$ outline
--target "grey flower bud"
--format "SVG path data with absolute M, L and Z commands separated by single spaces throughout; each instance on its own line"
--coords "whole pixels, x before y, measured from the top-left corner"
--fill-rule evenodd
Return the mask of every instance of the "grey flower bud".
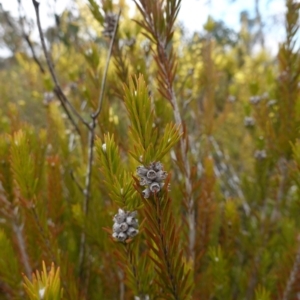
M 257 104 L 261 101 L 261 97 L 259 96 L 254 96 L 250 97 L 250 100 L 249 100 L 251 104 L 257 105 L 255 104 Z
M 148 171 L 148 169 L 143 166 L 138 166 L 136 172 L 137 170 L 137 175 L 140 176 L 146 176 L 146 175 Z
M 127 238 L 127 234 L 123 232 L 122 232 L 118 234 L 117 239 L 120 241 L 125 241 Z
M 150 197 L 150 190 L 151 189 L 147 188 L 146 189 L 142 191 L 143 197 L 146 199 Z
M 133 211 L 128 213 L 128 217 L 133 217 L 134 219 L 137 215 L 137 211 Z
M 265 150 L 256 150 L 254 154 L 254 157 L 258 160 L 264 160 L 267 156 L 267 154 Z
M 119 241 L 123 242 L 129 238 L 127 237 L 134 237 L 138 232 L 138 220 L 136 219 L 137 213 L 137 211 L 125 211 L 121 209 L 119 209 L 118 213 L 114 218 L 115 223 L 113 225 L 113 232 L 112 237 L 118 240 Z M 122 218 L 123 222 L 119 223 Z M 148 188 L 149 192 L 149 196 L 150 195 L 150 191 Z
M 228 100 L 227 98 L 228 102 L 232 103 L 236 101 L 236 97 L 233 95 L 228 96 Z
M 111 12 L 107 12 L 105 16 L 104 22 L 104 26 L 103 35 L 108 37 L 112 37 L 116 21 L 117 21 L 117 15 Z
M 116 233 L 120 233 L 122 231 L 121 228 L 121 224 L 115 223 L 114 222 L 113 228 L 113 232 Z
M 120 226 L 120 231 L 125 232 L 126 232 L 128 228 L 128 224 L 125 222 L 124 222 L 118 226 Z
M 269 100 L 267 104 L 268 107 L 270 107 L 276 104 L 277 101 L 273 99 L 271 100 Z
M 138 230 L 132 227 L 129 227 L 128 231 L 127 232 L 128 236 L 133 237 L 137 235 L 138 234 Z
M 150 191 L 154 193 L 155 192 L 159 192 L 161 188 L 160 189 L 160 184 L 156 182 L 153 182 L 150 186 L 150 188 L 149 186 Z
M 44 96 L 44 97 L 43 101 L 44 105 L 47 105 L 53 101 L 55 96 L 54 93 L 50 92 L 45 92 L 43 96 Z
M 135 218 L 130 216 L 131 217 L 127 217 L 126 219 L 126 223 L 130 226 L 136 227 L 138 226 L 138 222 Z
M 245 127 L 253 127 L 255 124 L 255 120 L 251 117 L 247 116 L 246 118 L 245 116 L 244 123 Z
M 124 210 L 120 209 L 119 208 L 118 214 L 115 215 L 113 219 L 113 221 L 120 224 L 124 222 L 127 216 L 127 215 Z
M 163 170 L 159 171 L 156 173 L 157 175 L 156 181 L 159 182 L 160 182 L 166 179 L 167 177 L 167 172 L 165 171 L 161 171 Z
M 153 169 L 157 172 L 162 170 L 163 168 L 163 166 L 161 162 L 156 162 L 155 164 L 154 162 L 154 165 Z
M 154 180 L 157 176 L 155 171 L 153 170 L 149 170 L 147 173 L 147 178 L 151 180 Z
M 153 182 L 145 177 L 141 177 L 140 184 L 142 186 L 148 185 L 152 183 Z

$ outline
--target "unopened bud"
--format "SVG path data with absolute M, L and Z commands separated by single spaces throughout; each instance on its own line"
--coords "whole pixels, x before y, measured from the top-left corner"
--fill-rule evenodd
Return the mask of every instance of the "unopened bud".
M 256 150 L 254 156 L 257 160 L 262 160 L 266 159 L 267 155 L 266 151 L 264 150 Z
M 253 127 L 255 124 L 255 120 L 251 117 L 247 116 L 246 118 L 245 116 L 244 123 L 245 127 Z
M 147 199 L 148 198 L 150 197 L 150 190 L 151 189 L 147 188 L 146 189 L 142 191 L 143 197 Z
M 132 227 L 130 227 L 127 232 L 128 236 L 133 237 L 137 235 L 138 234 L 138 230 Z
M 152 181 L 147 179 L 146 177 L 141 177 L 140 184 L 142 186 L 148 185 L 152 183 Z
M 127 231 L 128 227 L 128 224 L 125 222 L 123 222 L 123 223 L 118 226 L 120 226 L 120 230 L 123 232 Z
M 150 188 L 149 186 L 150 191 L 154 193 L 155 192 L 159 192 L 161 188 L 160 189 L 160 184 L 156 182 L 153 182 L 150 186 Z
M 157 176 L 156 181 L 160 182 L 161 181 L 165 180 L 167 177 L 167 172 L 165 171 L 161 171 L 163 170 L 157 172 Z
M 113 219 L 113 220 L 115 223 L 119 223 L 120 224 L 124 222 L 126 218 L 126 214 L 125 211 L 124 211 L 121 209 L 120 208 L 118 214 L 115 215 Z
M 259 96 L 253 96 L 251 97 L 250 98 L 250 103 L 254 104 L 254 105 L 258 104 L 261 100 L 261 97 Z
M 137 211 L 133 211 L 128 213 L 128 217 L 133 217 L 134 219 L 137 215 Z
M 127 238 L 127 234 L 123 232 L 122 232 L 118 234 L 117 239 L 120 241 L 125 241 Z
M 161 162 L 158 162 L 154 163 L 154 170 L 157 172 L 162 170 L 163 168 L 163 166 Z
M 138 224 L 137 220 L 133 217 L 127 217 L 126 219 L 126 223 L 130 226 L 137 227 L 138 225 Z
M 148 171 L 148 169 L 143 166 L 139 166 L 138 168 L 137 166 L 137 175 L 140 176 L 146 176 L 146 175 Z
M 120 233 L 122 231 L 121 228 L 121 224 L 117 223 L 114 223 L 113 228 L 113 232 L 116 233 Z
M 154 180 L 157 176 L 156 177 L 156 172 L 153 170 L 149 170 L 147 173 L 147 178 L 151 180 Z

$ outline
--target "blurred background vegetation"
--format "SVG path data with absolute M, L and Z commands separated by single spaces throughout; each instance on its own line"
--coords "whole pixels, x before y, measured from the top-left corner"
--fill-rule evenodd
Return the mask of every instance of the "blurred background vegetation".
M 0 45 L 8 54 L 0 58 L 0 277 L 0 299 L 25 299 L 31 289 L 35 291 L 29 299 L 41 299 L 41 282 L 32 288 L 26 280 L 24 290 L 22 274 L 34 281 L 30 273 L 41 269 L 43 259 L 49 268 L 52 262 L 59 266 L 63 297 L 55 279 L 55 266 L 48 269 L 55 295 L 46 299 L 171 299 L 175 298 L 159 294 L 153 265 L 146 265 L 148 272 L 141 277 L 140 288 L 136 290 L 127 273 L 126 256 L 103 229 L 112 227 L 112 218 L 120 204 L 114 199 L 113 184 L 101 154 L 102 140 L 108 142 L 111 135 L 120 154 L 118 162 L 132 175 L 139 164 L 130 153 L 134 152 L 134 137 L 127 132 L 132 121 L 124 102 L 124 86 L 129 84 L 130 78 L 141 73 L 148 87 L 149 100 L 154 113 L 153 126 L 161 137 L 168 123 L 173 122 L 173 107 L 160 90 L 155 44 L 136 20 L 140 21 L 144 18 L 138 10 L 132 14 L 126 1 L 74 1 L 71 6 L 60 14 L 53 13 L 54 24 L 46 28 L 41 19 L 47 46 L 62 90 L 78 113 L 86 120 L 96 110 L 111 37 L 107 30 L 107 15 L 121 11 L 118 29 L 114 42 L 101 113 L 96 120 L 96 150 L 90 189 L 90 208 L 87 215 L 82 208 L 90 147 L 87 128 L 73 115 L 80 134 L 68 118 L 57 95 L 39 39 L 32 34 L 37 27 L 35 17 L 24 13 L 23 6 L 33 5 L 31 1 L 18 0 L 19 14 L 13 14 L 0 5 Z M 175 32 L 168 46 L 174 50 L 177 66 L 173 84 L 183 124 L 187 152 L 186 157 L 192 169 L 188 179 L 192 185 L 196 223 L 195 258 L 190 257 L 188 242 L 187 209 L 186 172 L 178 144 L 162 159 L 165 170 L 172 174 L 170 195 L 175 222 L 179 228 L 180 248 L 184 249 L 184 262 L 192 270 L 193 288 L 187 299 L 254 299 L 258 300 L 279 299 L 299 299 L 300 289 L 300 141 L 299 137 L 300 103 L 299 1 L 287 0 L 282 16 L 283 40 L 276 50 L 268 48 L 265 41 L 267 34 L 259 5 L 260 0 L 255 0 L 255 17 L 245 11 L 240 13 L 240 30 L 230 28 L 225 22 L 208 16 L 204 26 L 190 35 L 182 23 L 175 23 Z M 83 277 L 78 261 L 81 233 L 84 232 L 89 248 Z M 142 205 L 137 197 L 128 207 L 140 210 Z M 144 253 L 144 232 L 140 238 L 140 252 Z M 144 269 L 141 261 L 137 268 Z

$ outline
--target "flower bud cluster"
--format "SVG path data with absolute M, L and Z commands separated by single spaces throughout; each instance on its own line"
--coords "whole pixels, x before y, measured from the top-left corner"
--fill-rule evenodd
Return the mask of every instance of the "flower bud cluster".
M 256 150 L 254 154 L 254 157 L 258 160 L 260 161 L 266 159 L 267 157 L 267 155 L 266 150 L 262 149 L 264 150 Z
M 261 100 L 262 99 L 261 96 L 257 95 L 255 96 L 251 96 L 249 100 L 251 104 L 255 104 L 254 105 L 258 104 Z
M 253 127 L 255 125 L 255 121 L 252 117 L 248 116 L 246 116 L 244 120 L 244 123 L 245 127 Z
M 114 30 L 116 22 L 117 22 L 117 15 L 111 12 L 107 12 L 105 15 L 104 24 L 104 30 L 102 32 L 104 36 L 112 38 Z
M 229 95 L 227 99 L 228 102 L 233 103 L 236 101 L 236 97 L 233 95 Z
M 119 209 L 117 214 L 114 216 L 113 221 L 114 221 L 113 228 L 113 232 L 112 236 L 119 241 L 123 242 L 130 238 L 132 238 L 138 234 L 138 220 L 136 219 L 137 213 L 136 211 L 131 212 L 127 211 L 127 212 L 121 209 Z
M 43 104 L 46 106 L 54 100 L 55 96 L 53 92 L 45 92 L 43 95 Z
M 162 189 L 164 185 L 164 181 L 167 177 L 167 172 L 163 171 L 163 165 L 159 162 L 154 162 L 149 165 L 149 167 L 141 166 L 137 167 L 137 174 L 140 178 L 140 185 L 146 187 L 143 191 L 143 197 L 147 199 L 148 198 L 150 197 L 151 193 L 157 193 Z

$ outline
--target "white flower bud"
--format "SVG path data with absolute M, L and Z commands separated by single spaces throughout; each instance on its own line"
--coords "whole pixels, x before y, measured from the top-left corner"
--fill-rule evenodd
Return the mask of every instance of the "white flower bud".
M 156 172 L 161 171 L 163 170 L 163 166 L 161 162 L 156 162 L 155 164 L 154 162 L 154 167 L 153 168 Z
M 132 227 L 129 227 L 128 231 L 127 232 L 128 236 L 133 237 L 137 235 L 138 234 L 138 230 Z
M 133 211 L 128 213 L 128 217 L 133 217 L 134 219 L 137 215 L 137 211 Z
M 115 231 L 112 235 L 113 238 L 117 239 L 118 237 L 118 233 L 116 232 Z
M 276 100 L 272 99 L 273 100 L 269 100 L 267 104 L 268 107 L 270 107 L 276 104 L 278 102 Z
M 127 238 L 127 234 L 123 232 L 122 232 L 118 234 L 117 239 L 120 241 L 125 241 Z
M 119 209 L 118 214 L 115 215 L 113 219 L 113 221 L 120 224 L 124 222 L 127 216 L 125 212 L 126 211 L 124 211 L 121 209 Z
M 250 99 L 250 103 L 254 104 L 254 105 L 258 104 L 261 100 L 261 97 L 259 96 L 251 96 Z
M 118 226 L 120 226 L 120 231 L 125 232 L 126 232 L 128 228 L 128 224 L 125 222 L 124 222 Z
M 126 212 L 123 210 L 119 208 L 118 210 L 118 214 L 121 215 L 126 215 Z
M 113 228 L 113 232 L 118 233 L 120 233 L 122 231 L 121 228 L 121 224 L 117 223 L 114 223 Z
M 165 171 L 161 171 L 163 170 L 157 172 L 157 176 L 156 181 L 159 182 L 160 182 L 166 179 L 167 177 L 167 172 Z
M 244 120 L 244 123 L 245 127 L 253 127 L 255 125 L 255 121 L 252 117 L 248 116 L 246 116 Z
M 146 189 L 142 191 L 143 197 L 147 199 L 148 198 L 150 197 L 150 190 L 151 189 L 147 188 Z
M 154 180 L 156 177 L 156 172 L 153 170 L 149 170 L 147 173 L 147 178 L 151 180 Z
M 258 160 L 262 160 L 266 159 L 267 155 L 266 151 L 264 149 L 262 150 L 256 150 L 254 154 L 254 157 Z
M 232 95 L 230 95 L 227 100 L 228 100 L 228 102 L 232 103 L 236 101 L 236 97 Z
M 150 191 L 154 193 L 155 192 L 159 192 L 161 188 L 160 189 L 160 184 L 156 182 L 153 182 L 150 186 L 150 188 L 149 186 Z
M 126 219 L 126 223 L 130 226 L 136 227 L 138 226 L 138 222 L 135 218 L 130 216 L 131 217 L 127 217 Z
M 140 184 L 142 186 L 148 185 L 152 183 L 153 182 L 145 177 L 141 177 Z
M 138 166 L 136 172 L 137 170 L 137 175 L 140 176 L 146 176 L 146 175 L 148 171 L 148 169 L 143 166 Z
M 106 143 L 102 144 L 102 148 L 103 152 L 106 152 L 106 144 L 104 144 Z

